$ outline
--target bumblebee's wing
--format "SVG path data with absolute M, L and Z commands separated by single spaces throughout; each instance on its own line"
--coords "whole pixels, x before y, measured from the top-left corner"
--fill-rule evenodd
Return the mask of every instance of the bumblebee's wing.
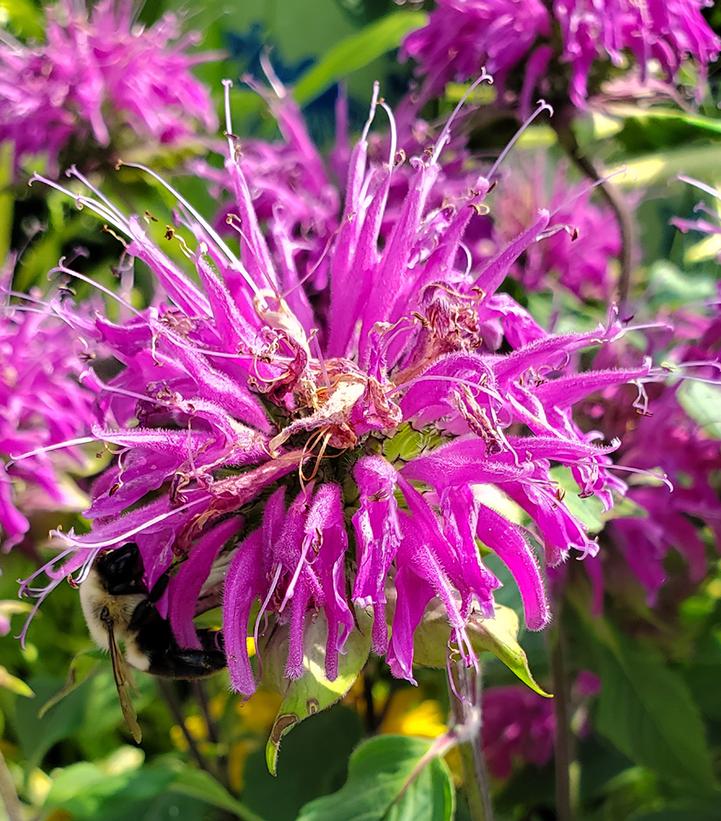
M 108 638 L 108 644 L 115 683 L 123 716 L 135 742 L 139 744 L 142 738 L 142 732 L 131 699 L 129 690 L 130 674 L 124 657 L 116 641 L 112 624 L 107 622 Z

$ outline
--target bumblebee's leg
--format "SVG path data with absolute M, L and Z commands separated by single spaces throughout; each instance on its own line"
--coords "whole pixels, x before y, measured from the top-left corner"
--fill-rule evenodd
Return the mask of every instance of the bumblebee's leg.
M 157 603 L 163 595 L 168 585 L 171 576 L 166 572 L 160 576 L 148 594 L 149 601 L 153 603 Z
M 225 647 L 223 634 L 221 630 L 217 630 L 205 628 L 201 628 L 196 631 L 203 649 L 207 651 L 211 651 L 224 652 Z

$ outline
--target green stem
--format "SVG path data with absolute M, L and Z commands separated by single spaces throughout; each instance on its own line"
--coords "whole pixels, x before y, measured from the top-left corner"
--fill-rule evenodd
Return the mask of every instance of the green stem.
M 220 733 L 217 725 L 211 714 L 210 706 L 207 695 L 204 682 L 201 678 L 193 682 L 193 690 L 200 709 L 205 721 L 208 733 L 208 738 L 215 747 L 217 751 L 217 766 L 219 779 L 224 786 L 231 792 L 227 766 L 227 757 L 222 751 Z
M 619 255 L 620 271 L 617 287 L 617 294 L 620 313 L 623 318 L 630 291 L 632 267 L 632 253 L 634 242 L 634 226 L 632 217 L 623 197 L 611 182 L 603 178 L 590 158 L 582 151 L 572 127 L 572 116 L 568 111 L 560 110 L 552 121 L 552 125 L 556 133 L 561 146 L 583 174 L 593 182 L 598 184 L 599 191 L 613 212 L 621 233 L 621 245 Z
M 493 813 L 488 776 L 482 746 L 482 674 L 479 666 L 477 673 L 459 664 L 456 668 L 457 675 L 456 692 L 461 696 L 460 700 L 449 684 L 449 694 L 455 722 L 454 730 L 458 739 L 463 771 L 463 785 L 468 805 L 470 816 L 473 821 L 493 821 Z
M 183 715 L 182 706 L 172 683 L 161 678 L 157 679 L 159 688 L 174 719 L 180 728 L 187 743 L 191 754 L 198 766 L 212 776 L 214 779 L 219 780 L 218 774 L 202 754 L 195 740 L 189 731 Z
M 0 796 L 6 811 L 8 821 L 22 821 L 23 817 L 22 808 L 15 787 L 13 779 L 2 752 L 0 750 Z
M 493 815 L 489 792 L 487 788 L 487 778 L 484 763 L 478 761 L 474 744 L 467 742 L 460 745 L 459 750 L 462 762 L 464 783 L 464 790 L 468 804 L 469 814 L 473 821 L 492 821 Z
M 572 757 L 572 743 L 570 729 L 570 691 L 566 665 L 566 655 L 565 638 L 562 625 L 562 604 L 559 603 L 556 618 L 555 635 L 552 639 L 551 661 L 553 682 L 556 729 L 554 746 L 556 811 L 558 821 L 572 821 L 574 816 L 571 799 L 571 783 L 570 776 Z

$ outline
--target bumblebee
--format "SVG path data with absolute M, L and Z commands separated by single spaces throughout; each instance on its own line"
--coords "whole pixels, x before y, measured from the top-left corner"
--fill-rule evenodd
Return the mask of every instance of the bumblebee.
M 126 663 L 141 671 L 164 677 L 180 679 L 194 679 L 206 677 L 224 668 L 226 664 L 221 632 L 201 628 L 197 632 L 202 649 L 179 647 L 168 621 L 161 616 L 155 606 L 168 585 L 169 573 L 164 573 L 150 591 L 144 583 L 142 559 L 136 543 L 128 543 L 122 547 L 98 557 L 80 587 L 80 603 L 90 634 L 99 647 L 109 652 L 122 711 L 136 742 L 140 741 L 141 733 L 129 694 L 130 678 Z M 215 568 L 210 577 L 218 575 Z

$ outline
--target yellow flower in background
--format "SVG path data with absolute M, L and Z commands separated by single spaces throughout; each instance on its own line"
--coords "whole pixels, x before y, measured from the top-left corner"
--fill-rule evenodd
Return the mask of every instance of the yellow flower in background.
M 226 691 L 222 691 L 213 696 L 209 701 L 209 710 L 211 718 L 215 721 L 221 720 L 225 711 L 229 697 L 229 693 Z
M 207 727 L 203 718 L 198 715 L 191 715 L 186 718 L 185 723 L 188 732 L 193 739 L 197 741 L 205 741 L 208 737 Z M 188 751 L 188 744 L 180 725 L 173 725 L 170 729 L 170 737 L 173 744 L 177 749 L 183 752 Z
M 271 727 L 281 704 L 282 698 L 279 694 L 260 689 L 247 701 L 237 701 L 235 708 L 236 712 L 242 723 L 243 729 L 252 733 L 265 734 Z
M 391 701 L 379 729 L 380 734 L 398 734 L 426 738 L 436 738 L 444 734 L 448 728 L 444 720 L 444 714 L 440 703 L 436 700 L 423 698 L 423 694 L 419 690 L 408 688 L 396 692 L 390 697 Z M 463 770 L 462 761 L 457 747 L 453 747 L 444 756 L 457 786 L 463 781 Z
M 251 753 L 255 751 L 259 746 L 257 741 L 250 739 L 245 739 L 236 743 L 231 746 L 228 754 L 228 762 L 227 766 L 228 778 L 231 789 L 236 793 L 241 793 L 245 785 L 245 769 L 247 760 Z
M 380 734 L 398 734 L 428 738 L 435 738 L 445 733 L 447 729 L 440 703 L 431 699 L 424 699 L 419 691 L 410 688 L 398 691 L 391 696 L 391 701 L 379 729 Z

